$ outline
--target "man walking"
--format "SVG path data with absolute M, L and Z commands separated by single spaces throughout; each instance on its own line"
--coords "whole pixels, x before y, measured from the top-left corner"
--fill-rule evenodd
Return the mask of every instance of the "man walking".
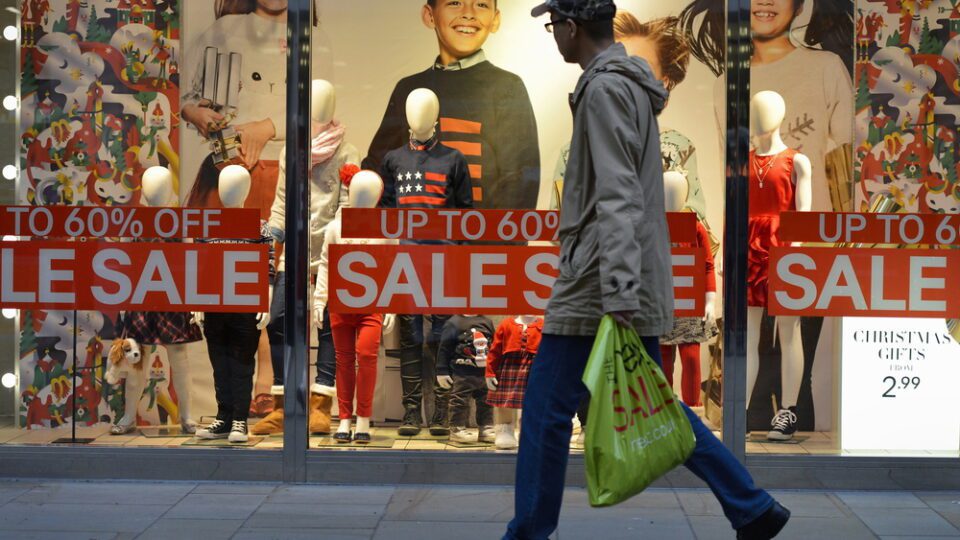
M 668 232 L 666 221 L 657 116 L 669 96 L 643 59 L 628 56 L 623 46 L 614 43 L 612 21 L 617 9 L 613 0 L 549 0 L 531 10 L 534 17 L 551 14 L 546 29 L 552 33 L 565 62 L 579 64 L 585 70 L 569 99 L 575 122 L 566 172 L 560 230 L 560 272 L 547 308 L 543 339 L 531 372 L 525 398 L 516 480 L 515 513 L 504 539 L 545 539 L 557 528 L 572 430 L 571 420 L 586 389 L 581 380 L 602 316 L 610 313 L 620 325 L 635 327 L 652 357 L 660 363 L 658 337 L 671 329 L 674 309 Z M 696 434 L 696 449 L 685 465 L 708 484 L 720 502 L 739 539 L 770 539 L 784 527 L 791 514 L 767 493 L 755 487 L 749 473 L 688 408 L 684 407 Z

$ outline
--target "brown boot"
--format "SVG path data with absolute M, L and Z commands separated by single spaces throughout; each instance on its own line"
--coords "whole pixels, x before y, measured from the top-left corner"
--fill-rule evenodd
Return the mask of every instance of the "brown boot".
M 269 435 L 283 433 L 284 429 L 284 395 L 273 395 L 273 411 L 269 413 L 266 417 L 256 423 L 250 430 L 251 434 L 256 435 Z
M 324 395 L 311 392 L 310 397 L 308 416 L 309 420 L 309 434 L 326 434 L 330 433 L 331 427 L 331 411 L 333 400 L 331 396 Z

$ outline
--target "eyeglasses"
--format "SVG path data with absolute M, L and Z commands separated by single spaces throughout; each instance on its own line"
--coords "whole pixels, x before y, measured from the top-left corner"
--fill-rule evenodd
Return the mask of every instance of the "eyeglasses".
M 571 20 L 570 18 L 561 18 L 563 19 L 553 20 L 548 23 L 544 24 L 545 30 L 549 33 L 554 33 L 554 26 L 561 23 Z

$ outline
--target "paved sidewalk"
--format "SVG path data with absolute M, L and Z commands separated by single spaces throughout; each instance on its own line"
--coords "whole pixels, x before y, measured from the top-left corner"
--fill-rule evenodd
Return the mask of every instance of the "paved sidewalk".
M 0 481 L 0 539 L 221 539 L 368 539 L 413 540 L 451 539 L 460 540 L 499 539 L 512 512 L 512 490 L 506 488 L 461 486 L 444 487 L 414 486 L 359 487 L 197 483 Z M 948 493 L 779 491 L 774 493 L 795 515 L 780 538 L 827 540 L 960 538 L 960 491 Z M 608 509 L 590 509 L 583 490 L 568 489 L 557 539 L 730 539 L 735 537 L 711 495 L 707 490 L 653 489 L 620 506 Z

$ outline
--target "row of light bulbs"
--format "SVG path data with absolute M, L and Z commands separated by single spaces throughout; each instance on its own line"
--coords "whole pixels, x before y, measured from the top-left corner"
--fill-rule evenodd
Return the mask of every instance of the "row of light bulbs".
M 19 30 L 16 26 L 8 25 L 2 30 L 3 38 L 9 41 L 16 41 L 19 37 Z M 9 389 L 15 387 L 17 380 L 16 375 L 8 372 L 0 376 L 0 385 Z M 2 99 L 2 106 L 9 111 L 13 111 L 17 109 L 19 101 L 15 95 L 8 95 Z M 9 180 L 16 179 L 18 172 L 17 167 L 13 165 L 7 165 L 2 168 L 2 176 Z M 5 319 L 12 319 L 16 317 L 17 313 L 16 309 L 4 308 L 0 312 Z

